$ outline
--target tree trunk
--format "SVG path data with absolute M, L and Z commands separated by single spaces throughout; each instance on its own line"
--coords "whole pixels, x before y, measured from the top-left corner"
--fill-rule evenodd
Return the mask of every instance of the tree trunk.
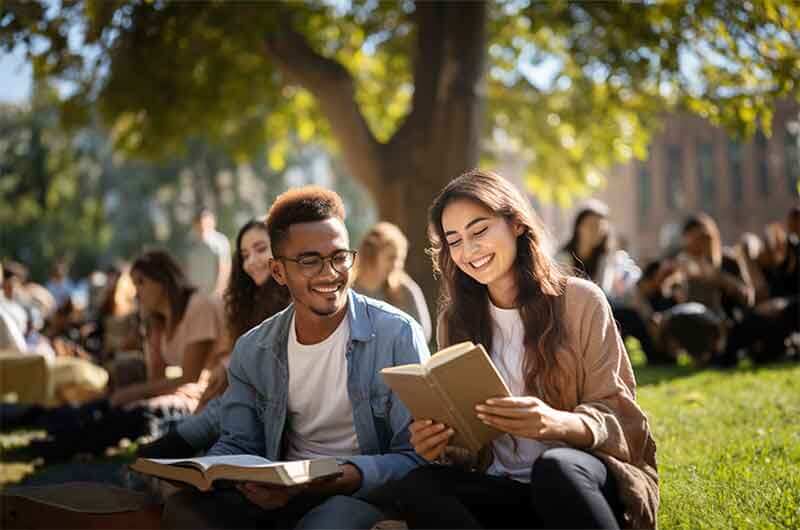
M 486 4 L 473 2 L 463 3 L 417 3 L 417 22 L 418 40 L 415 76 L 415 89 L 411 114 L 386 147 L 381 160 L 383 189 L 373 192 L 382 217 L 399 225 L 410 241 L 407 270 L 423 289 L 431 311 L 435 315 L 438 285 L 433 276 L 430 258 L 425 251 L 429 245 L 427 234 L 428 209 L 437 193 L 451 180 L 466 170 L 476 166 L 479 160 L 484 106 L 483 82 L 486 59 Z
M 340 64 L 316 53 L 300 35 L 290 31 L 280 36 L 268 35 L 265 39 L 267 52 L 290 81 L 301 84 L 315 95 L 342 149 L 344 163 L 355 177 L 369 190 L 378 205 L 380 218 L 396 223 L 406 234 L 410 242 L 407 266 L 409 274 L 420 284 L 433 314 L 438 290 L 427 254 L 427 211 L 435 195 L 448 181 L 477 164 L 480 152 L 484 98 L 483 83 L 486 60 L 486 43 L 487 6 L 484 2 L 418 2 L 416 9 L 417 44 L 414 77 L 415 88 L 410 113 L 388 144 L 377 143 L 355 101 L 353 79 Z

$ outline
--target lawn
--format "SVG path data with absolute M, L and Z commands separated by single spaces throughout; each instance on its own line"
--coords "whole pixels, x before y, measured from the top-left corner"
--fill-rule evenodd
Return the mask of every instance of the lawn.
M 658 458 L 661 480 L 661 507 L 658 524 L 663 528 L 800 528 L 800 364 L 792 363 L 760 368 L 741 368 L 731 371 L 696 371 L 687 366 L 668 368 L 637 367 L 640 403 L 649 414 L 658 445 Z M 33 477 L 47 470 L 35 469 L 28 463 L 0 463 L 0 485 L 12 483 L 27 475 Z M 7 448 L 25 441 L 19 434 L 0 435 L 0 446 Z
M 800 528 L 800 364 L 794 363 L 753 369 L 742 368 L 731 372 L 707 371 L 694 372 L 685 367 L 658 370 L 643 368 L 638 370 L 640 383 L 638 397 L 641 404 L 648 413 L 657 442 L 661 489 L 659 525 L 663 528 Z

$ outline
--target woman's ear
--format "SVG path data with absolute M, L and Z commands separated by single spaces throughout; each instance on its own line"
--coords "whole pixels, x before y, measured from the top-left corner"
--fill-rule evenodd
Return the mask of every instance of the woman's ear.
M 520 236 L 521 235 L 525 232 L 525 228 L 522 224 L 516 223 L 514 225 L 514 231 L 516 236 Z
M 286 281 L 284 265 L 280 259 L 270 258 L 269 267 L 273 278 L 279 285 L 284 286 L 286 285 Z

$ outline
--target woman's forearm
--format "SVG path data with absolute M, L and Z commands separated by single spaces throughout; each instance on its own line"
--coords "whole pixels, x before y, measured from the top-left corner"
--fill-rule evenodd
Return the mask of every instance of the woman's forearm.
M 122 388 L 114 393 L 111 398 L 113 406 L 122 406 L 140 400 L 158 396 L 170 394 L 185 383 L 182 378 L 165 378 L 161 379 L 156 379 Z

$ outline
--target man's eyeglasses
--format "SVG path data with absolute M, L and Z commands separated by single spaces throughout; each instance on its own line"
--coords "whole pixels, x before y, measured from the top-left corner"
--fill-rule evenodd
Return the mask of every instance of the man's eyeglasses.
M 314 254 L 304 255 L 298 258 L 293 258 L 282 256 L 275 256 L 275 259 L 289 261 L 297 264 L 301 272 L 305 277 L 310 278 L 314 277 L 321 273 L 325 262 L 329 261 L 333 269 L 339 273 L 344 273 L 351 269 L 354 264 L 357 251 L 353 250 L 339 250 L 326 257 Z

